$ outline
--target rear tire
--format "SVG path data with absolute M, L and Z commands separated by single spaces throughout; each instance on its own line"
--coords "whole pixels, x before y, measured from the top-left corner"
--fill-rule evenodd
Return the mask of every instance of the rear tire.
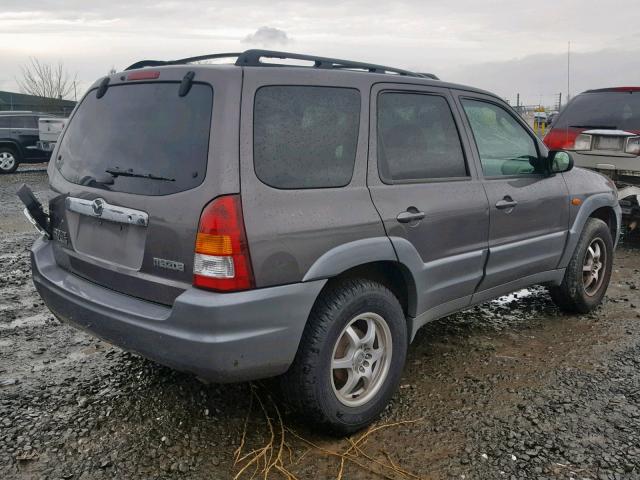
M 407 323 L 398 299 L 383 285 L 367 279 L 349 279 L 337 283 L 321 294 L 313 308 L 304 331 L 295 359 L 288 372 L 281 377 L 280 384 L 285 399 L 310 422 L 333 433 L 346 434 L 359 430 L 371 423 L 383 410 L 397 388 L 404 366 L 408 344 Z
M 569 313 L 588 313 L 600 304 L 608 287 L 612 270 L 613 258 L 613 243 L 610 230 L 606 223 L 599 219 L 589 217 L 567 268 L 561 285 L 549 288 L 550 294 L 555 304 L 562 310 Z
M 10 147 L 0 146 L 0 173 L 12 173 L 16 171 L 18 167 L 20 160 L 19 154 L 16 151 L 16 150 Z

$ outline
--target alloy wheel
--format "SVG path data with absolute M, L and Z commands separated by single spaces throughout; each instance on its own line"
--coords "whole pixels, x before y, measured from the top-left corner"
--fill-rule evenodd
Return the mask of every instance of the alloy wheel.
M 14 155 L 10 152 L 5 151 L 0 153 L 0 170 L 7 171 L 11 170 L 15 166 L 16 160 Z
M 392 351 L 392 338 L 390 328 L 382 316 L 369 312 L 354 317 L 343 329 L 334 347 L 331 360 L 331 380 L 334 392 L 338 400 L 343 404 L 350 407 L 355 407 L 365 404 L 377 394 L 384 383 L 387 377 L 391 363 Z
M 605 277 L 606 261 L 606 248 L 602 239 L 598 237 L 592 240 L 585 253 L 583 264 L 583 285 L 585 292 L 588 296 L 592 296 L 596 294 L 601 286 Z

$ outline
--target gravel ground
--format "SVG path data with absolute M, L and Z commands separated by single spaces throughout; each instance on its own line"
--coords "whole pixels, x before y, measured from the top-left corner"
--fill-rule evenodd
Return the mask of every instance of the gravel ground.
M 627 239 L 618 249 L 612 283 L 605 304 L 591 315 L 570 317 L 557 311 L 542 288 L 531 288 L 427 325 L 411 347 L 402 385 L 377 426 L 390 425 L 373 432 L 354 449 L 347 439 L 336 439 L 313 432 L 280 401 L 272 401 L 270 384 L 206 385 L 191 376 L 178 373 L 104 343 L 55 320 L 36 294 L 29 275 L 28 249 L 36 237 L 23 217 L 13 194 L 22 181 L 30 184 L 41 198 L 46 199 L 46 174 L 41 165 L 0 177 L 0 299 L 0 479 L 201 478 L 232 478 L 253 456 L 234 466 L 234 451 L 242 444 L 243 454 L 267 445 L 270 438 L 269 422 L 274 425 L 274 458 L 298 478 L 337 478 L 340 462 L 336 453 L 351 449 L 350 459 L 345 462 L 343 478 L 377 478 L 374 470 L 392 478 L 520 479 L 525 478 L 626 479 L 640 476 L 640 244 Z M 277 457 L 281 433 L 278 413 L 283 414 L 284 455 Z M 241 477 L 251 478 L 253 464 Z M 273 468 L 271 478 L 282 477 Z

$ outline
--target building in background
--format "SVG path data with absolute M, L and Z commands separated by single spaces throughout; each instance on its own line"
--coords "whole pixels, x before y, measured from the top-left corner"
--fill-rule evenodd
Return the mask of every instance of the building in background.
M 75 106 L 76 101 L 42 97 L 12 92 L 0 91 L 0 111 L 25 111 L 44 112 L 62 116 L 68 117 Z

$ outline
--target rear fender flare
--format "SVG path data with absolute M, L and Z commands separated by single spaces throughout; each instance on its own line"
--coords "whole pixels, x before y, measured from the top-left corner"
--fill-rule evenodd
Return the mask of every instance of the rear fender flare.
M 308 281 L 335 277 L 350 269 L 375 262 L 390 261 L 399 264 L 405 272 L 407 277 L 408 298 L 407 313 L 410 318 L 415 317 L 419 307 L 418 293 L 416 282 L 424 266 L 415 248 L 407 241 L 401 242 L 402 255 L 396 253 L 395 243 L 389 237 L 376 237 L 350 242 L 333 248 L 318 258 L 304 276 L 303 281 Z M 393 240 L 398 240 L 395 236 Z
M 314 262 L 306 273 L 303 278 L 303 282 L 334 277 L 352 268 L 369 263 L 380 261 L 398 261 L 395 251 L 391 242 L 388 237 L 374 237 L 354 241 L 339 245 L 327 251 Z

